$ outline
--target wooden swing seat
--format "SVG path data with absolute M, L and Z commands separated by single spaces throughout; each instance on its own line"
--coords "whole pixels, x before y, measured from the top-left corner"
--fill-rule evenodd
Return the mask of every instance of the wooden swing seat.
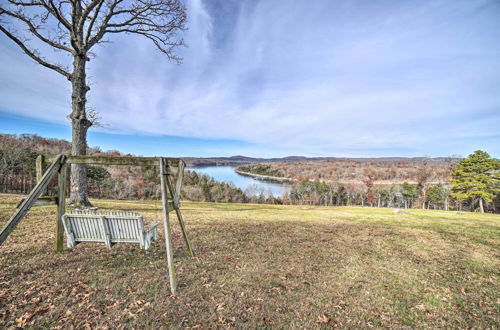
M 143 216 L 138 213 L 126 211 L 116 211 L 104 213 L 100 213 L 95 209 L 84 209 L 82 210 L 74 210 L 63 215 L 63 222 L 64 228 L 67 238 L 67 246 L 70 248 L 81 242 L 103 242 L 109 249 L 113 243 L 133 243 L 140 244 L 141 248 L 146 250 L 150 248 L 152 242 L 158 239 L 158 234 L 157 227 L 160 223 L 156 221 L 145 230 Z

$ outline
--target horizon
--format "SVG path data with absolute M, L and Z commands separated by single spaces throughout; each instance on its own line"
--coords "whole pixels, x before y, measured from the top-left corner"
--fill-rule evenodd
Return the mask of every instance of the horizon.
M 88 138 L 90 148 L 100 148 L 103 152 L 118 151 L 124 154 L 132 154 L 138 156 L 167 156 L 189 158 L 226 158 L 239 156 L 253 158 L 260 158 L 265 159 L 295 157 L 320 158 L 341 158 L 354 159 L 358 158 L 362 159 L 379 158 L 423 158 L 427 157 L 434 158 L 465 158 L 476 150 L 482 150 L 480 147 L 465 154 L 431 155 L 427 154 L 423 155 L 392 155 L 388 154 L 378 155 L 318 155 L 296 154 L 270 154 L 266 156 L 259 154 L 229 153 L 222 155 L 211 154 L 210 151 L 215 144 L 222 143 L 227 144 L 228 141 L 222 141 L 199 140 L 179 137 L 159 136 L 145 136 L 139 137 L 135 135 L 116 134 L 112 134 L 97 132 L 90 130 Z M 24 134 L 37 135 L 43 138 L 47 138 L 60 139 L 71 143 L 71 129 L 69 126 L 51 123 L 41 120 L 33 120 L 32 118 L 15 115 L 5 114 L 0 111 L 0 134 L 7 134 L 20 135 Z M 159 151 L 145 154 L 141 152 L 143 140 L 156 141 L 161 138 L 165 144 L 165 141 L 170 147 L 163 153 Z M 187 144 L 191 145 L 191 150 L 198 150 L 199 153 L 189 154 L 191 155 L 183 154 L 183 147 Z M 124 145 L 123 139 L 135 143 L 132 145 L 128 144 L 123 150 L 116 146 Z M 490 154 L 495 159 L 500 157 L 488 150 L 484 150 Z M 18 127 L 26 128 L 26 131 L 19 131 Z M 212 148 L 205 148 L 208 144 Z M 239 143 L 237 140 L 232 143 Z
M 391 157 L 447 157 L 453 155 L 467 156 L 475 150 L 485 150 L 494 157 L 500 157 L 500 42 L 500 2 L 491 0 L 403 3 L 395 1 L 368 3 L 318 1 L 313 7 L 308 2 L 262 1 L 219 1 L 187 0 L 188 30 L 183 34 L 188 46 L 177 51 L 184 60 L 180 66 L 170 62 L 149 43 L 138 38 L 119 36 L 112 43 L 96 49 L 97 56 L 89 61 L 89 106 L 99 112 L 105 126 L 90 129 L 87 145 L 144 156 L 165 155 L 188 157 L 225 157 L 241 155 L 257 158 L 278 158 L 288 156 L 366 158 Z M 25 133 L 70 140 L 69 105 L 69 83 L 55 73 L 35 63 L 22 53 L 12 41 L 1 35 L 0 42 L 0 116 L 0 133 L 17 134 Z M 67 64 L 68 59 L 56 52 L 49 56 Z

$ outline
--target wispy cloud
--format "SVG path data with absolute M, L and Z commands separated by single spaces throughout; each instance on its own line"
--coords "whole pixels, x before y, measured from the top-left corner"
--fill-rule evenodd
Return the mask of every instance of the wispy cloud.
M 90 64 L 91 91 L 89 96 L 90 104 L 100 112 L 110 131 L 144 134 L 162 134 L 200 138 L 233 139 L 305 154 L 358 154 L 373 155 L 382 152 L 400 154 L 441 154 L 464 153 L 479 146 L 499 154 L 500 100 L 500 4 L 495 1 L 426 1 L 412 2 L 390 1 L 359 2 L 351 1 L 214 1 L 188 0 L 186 4 L 189 15 L 189 30 L 184 34 L 188 47 L 178 50 L 185 60 L 181 66 L 169 62 L 145 40 L 121 36 L 97 50 L 97 57 Z M 10 64 L 1 66 L 1 106 L 13 112 L 62 121 L 69 111 L 69 85 L 64 80 L 29 62 L 4 37 L 0 42 L 0 61 Z

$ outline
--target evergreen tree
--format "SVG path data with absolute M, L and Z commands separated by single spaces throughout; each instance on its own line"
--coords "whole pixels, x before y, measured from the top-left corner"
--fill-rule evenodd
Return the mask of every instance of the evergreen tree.
M 429 187 L 427 191 L 426 201 L 430 204 L 432 204 L 433 208 L 439 207 L 443 207 L 447 208 L 445 204 L 449 194 L 449 191 L 443 184 L 439 183 L 439 184 Z
M 417 186 L 416 185 L 412 185 L 406 182 L 404 182 L 401 187 L 401 191 L 405 204 L 405 208 L 411 207 L 411 206 L 413 202 L 418 196 Z
M 475 199 L 479 200 L 480 212 L 484 213 L 483 201 L 491 202 L 495 196 L 500 193 L 500 161 L 491 157 L 487 152 L 477 150 L 466 158 L 461 160 L 452 174 L 451 184 L 453 184 L 452 191 L 452 196 L 462 200 L 467 199 Z

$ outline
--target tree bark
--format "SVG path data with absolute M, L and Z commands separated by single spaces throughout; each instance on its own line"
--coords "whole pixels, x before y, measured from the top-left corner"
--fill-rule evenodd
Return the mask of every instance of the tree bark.
M 481 213 L 484 213 L 483 199 L 481 198 L 479 198 L 479 202 L 480 210 Z
M 71 78 L 72 88 L 72 111 L 70 116 L 72 127 L 72 155 L 86 155 L 87 149 L 87 132 L 92 123 L 86 118 L 86 94 L 88 90 L 86 83 L 86 65 L 87 57 L 83 54 L 79 54 L 74 57 L 72 79 Z M 88 199 L 87 180 L 87 171 L 85 165 L 77 164 L 71 164 L 71 186 L 70 203 L 80 205 L 87 206 L 91 205 Z
M 423 197 L 422 195 L 423 200 L 422 205 L 422 209 L 426 210 L 424 209 L 426 209 L 425 205 L 426 201 L 426 192 L 425 185 L 422 189 L 422 193 Z

